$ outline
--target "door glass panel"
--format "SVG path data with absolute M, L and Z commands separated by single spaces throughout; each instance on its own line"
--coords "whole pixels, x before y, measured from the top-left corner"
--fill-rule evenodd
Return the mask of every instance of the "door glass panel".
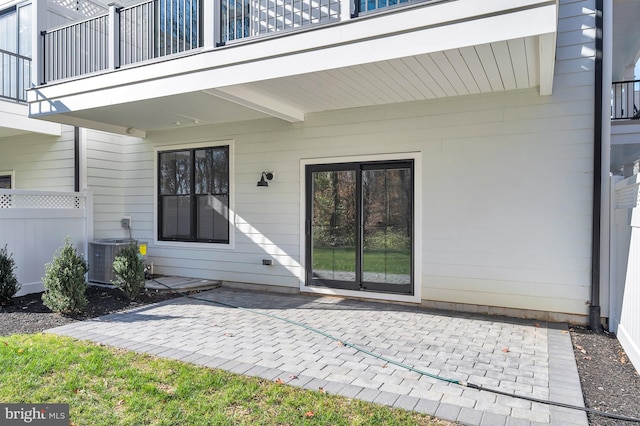
M 312 208 L 311 229 L 312 241 L 311 250 L 313 279 L 352 282 L 356 281 L 356 172 L 352 170 L 346 171 L 324 171 L 312 173 Z
M 412 207 L 411 202 L 412 196 L 411 170 L 407 168 L 390 169 L 364 170 L 362 176 L 363 218 L 363 282 L 378 283 L 386 283 L 392 285 L 406 285 L 411 283 L 412 250 Z
M 31 12 L 32 8 L 30 4 L 18 8 L 19 34 L 18 53 L 23 56 L 31 58 L 32 54 L 32 19 Z
M 341 289 L 402 294 L 413 294 L 413 163 L 409 161 L 397 161 L 308 166 L 307 230 L 307 284 Z
M 16 66 L 17 60 L 15 56 L 0 52 L 0 96 L 5 97 L 14 98 L 18 95 L 16 91 L 17 83 Z M 12 53 L 17 53 L 17 19 L 15 11 L 6 14 L 0 15 L 0 49 Z
M 17 31 L 16 27 L 17 23 L 17 16 L 15 12 L 11 12 L 6 14 L 0 15 L 0 49 L 13 53 L 18 53 L 17 46 Z

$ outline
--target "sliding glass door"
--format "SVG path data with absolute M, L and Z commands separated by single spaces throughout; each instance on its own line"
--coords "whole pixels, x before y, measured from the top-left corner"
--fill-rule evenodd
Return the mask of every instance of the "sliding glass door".
M 311 165 L 306 167 L 307 204 L 306 259 L 307 285 L 350 290 L 413 294 L 413 161 L 390 161 L 388 162 L 348 163 L 324 165 Z

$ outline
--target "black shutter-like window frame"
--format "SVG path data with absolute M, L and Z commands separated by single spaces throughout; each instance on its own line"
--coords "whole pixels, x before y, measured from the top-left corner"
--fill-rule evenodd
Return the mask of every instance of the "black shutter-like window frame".
M 0 189 L 12 189 L 13 185 L 12 184 L 12 176 L 10 175 L 0 175 Z
M 229 145 L 198 148 L 186 148 L 158 152 L 158 205 L 158 222 L 157 237 L 159 241 L 172 241 L 229 244 L 230 239 L 229 206 L 230 200 Z

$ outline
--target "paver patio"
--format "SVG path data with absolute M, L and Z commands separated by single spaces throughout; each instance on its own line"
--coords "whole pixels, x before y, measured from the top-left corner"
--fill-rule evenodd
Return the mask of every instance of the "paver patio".
M 588 425 L 585 413 L 476 390 L 430 378 L 364 354 L 312 331 L 287 322 L 246 311 L 186 298 L 180 298 L 161 303 L 55 328 L 47 332 L 98 342 L 117 347 L 272 380 L 280 379 L 292 385 L 314 390 L 321 388 L 326 392 L 434 415 L 442 419 L 473 425 Z M 196 295 L 199 298 L 252 309 L 306 324 L 348 342 L 430 373 L 525 396 L 584 406 L 580 384 L 569 334 L 566 325 L 430 311 L 413 307 L 327 297 L 283 295 L 221 288 Z

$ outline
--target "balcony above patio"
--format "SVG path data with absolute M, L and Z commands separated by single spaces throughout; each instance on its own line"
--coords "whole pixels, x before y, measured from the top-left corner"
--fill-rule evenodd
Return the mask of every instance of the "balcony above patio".
M 31 117 L 57 122 L 145 137 L 146 133 L 174 127 L 275 117 L 291 122 L 302 121 L 308 113 L 329 110 L 537 87 L 543 96 L 552 92 L 558 7 L 554 0 L 497 0 L 485 3 L 474 0 L 437 1 L 383 0 L 221 0 L 215 2 L 196 0 L 152 0 L 124 7 L 110 6 L 109 11 L 78 22 L 43 31 L 34 65 L 37 87 L 28 92 Z
M 31 85 L 31 58 L 11 51 L 0 48 L 0 139 L 30 133 L 38 133 L 48 135 L 60 135 L 62 129 L 59 124 L 28 118 L 28 108 L 26 104 L 27 94 L 26 90 Z M 10 32 L 6 28 L 3 37 Z M 9 45 L 4 39 L 2 44 Z

